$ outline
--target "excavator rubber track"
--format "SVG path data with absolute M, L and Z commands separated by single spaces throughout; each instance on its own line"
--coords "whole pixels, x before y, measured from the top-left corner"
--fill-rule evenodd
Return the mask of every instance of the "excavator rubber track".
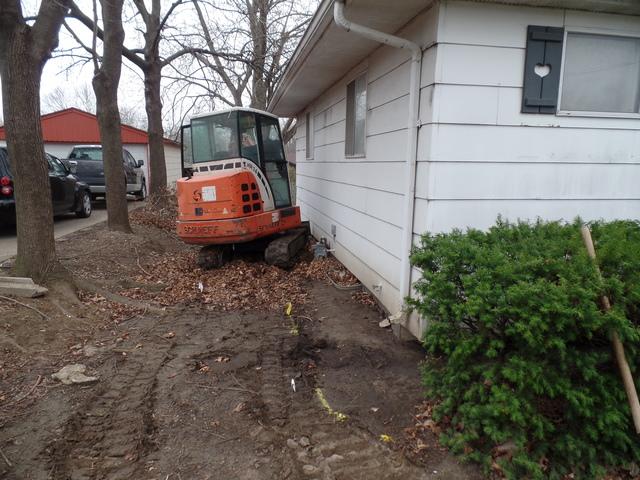
M 305 226 L 287 231 L 271 241 L 265 250 L 264 256 L 267 263 L 282 268 L 291 268 L 295 262 L 296 255 L 306 246 L 309 233 L 309 229 Z
M 233 259 L 234 253 L 263 252 L 266 263 L 286 269 L 291 268 L 294 264 L 298 254 L 305 246 L 310 233 L 308 224 L 303 223 L 301 227 L 289 230 L 278 235 L 259 239 L 255 241 L 236 245 L 212 245 L 201 247 L 197 259 L 198 266 L 206 270 L 216 269 L 221 267 Z

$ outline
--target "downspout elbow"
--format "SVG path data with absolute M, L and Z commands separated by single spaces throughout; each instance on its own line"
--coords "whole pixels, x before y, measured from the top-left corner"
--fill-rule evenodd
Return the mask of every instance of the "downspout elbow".
M 410 50 L 412 53 L 412 61 L 419 61 L 422 56 L 422 50 L 420 46 L 412 41 L 376 30 L 353 22 L 347 19 L 345 15 L 345 0 L 335 0 L 334 7 L 334 20 L 336 24 L 348 32 L 353 31 L 353 32 L 371 40 L 397 48 Z

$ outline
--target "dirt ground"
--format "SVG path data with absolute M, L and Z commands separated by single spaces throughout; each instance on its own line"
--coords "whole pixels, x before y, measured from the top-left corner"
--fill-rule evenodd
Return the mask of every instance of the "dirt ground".
M 19 300 L 36 311 L 0 298 L 0 479 L 155 479 L 159 480 L 218 479 L 459 479 L 480 477 L 475 469 L 458 463 L 428 435 L 421 437 L 418 457 L 408 434 L 417 422 L 415 406 L 423 402 L 418 367 L 423 355 L 418 343 L 397 341 L 389 329 L 379 328 L 380 312 L 368 294 L 334 288 L 330 281 L 353 286 L 357 281 L 334 260 L 323 263 L 310 260 L 308 252 L 292 271 L 285 272 L 248 257 L 237 259 L 221 270 L 204 272 L 195 265 L 196 250 L 180 243 L 164 224 L 138 216 L 134 235 L 108 233 L 102 224 L 61 239 L 57 249 L 66 267 L 88 287 L 77 300 L 55 291 L 41 299 Z M 71 363 L 83 363 L 97 382 L 63 386 L 50 375 Z

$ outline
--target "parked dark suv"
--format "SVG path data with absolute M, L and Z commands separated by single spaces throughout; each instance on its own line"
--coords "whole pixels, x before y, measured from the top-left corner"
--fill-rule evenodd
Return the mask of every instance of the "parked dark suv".
M 47 158 L 52 197 L 52 203 L 54 215 L 60 215 L 74 212 L 80 218 L 90 217 L 92 211 L 91 200 L 91 191 L 88 185 L 80 180 L 72 174 L 72 168 L 66 165 L 56 157 L 49 154 L 45 154 Z M 15 201 L 13 183 L 13 176 L 11 172 L 8 154 L 6 148 L 0 147 L 0 218 L 6 223 L 15 223 Z
M 99 145 L 80 145 L 74 147 L 69 156 L 68 161 L 77 167 L 77 176 L 89 185 L 92 192 L 93 198 L 105 196 L 106 188 L 105 183 L 103 157 L 102 147 Z M 126 192 L 134 195 L 140 200 L 144 200 L 147 195 L 146 181 L 142 167 L 144 163 L 142 160 L 135 160 L 129 151 L 123 148 L 123 165 L 125 174 Z

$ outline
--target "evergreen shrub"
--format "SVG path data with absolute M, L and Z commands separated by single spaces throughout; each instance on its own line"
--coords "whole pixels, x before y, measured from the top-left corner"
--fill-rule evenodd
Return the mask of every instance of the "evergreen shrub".
M 579 219 L 572 223 L 546 222 L 512 224 L 500 220 L 488 231 L 471 230 L 424 236 L 411 255 L 412 264 L 423 272 L 409 305 L 428 320 L 423 342 L 428 354 L 422 371 L 427 395 L 438 402 L 433 415 L 442 427 L 441 443 L 465 457 L 482 463 L 486 469 L 511 478 L 580 478 L 598 478 L 611 469 L 627 468 L 640 460 L 640 438 L 634 431 L 630 411 L 609 341 L 609 332 L 614 328 L 622 338 L 633 373 L 638 373 L 640 345 L 640 223 L 624 221 L 590 225 L 603 277 L 601 281 L 582 244 Z M 613 308 L 607 314 L 600 309 L 599 296 L 608 294 Z

